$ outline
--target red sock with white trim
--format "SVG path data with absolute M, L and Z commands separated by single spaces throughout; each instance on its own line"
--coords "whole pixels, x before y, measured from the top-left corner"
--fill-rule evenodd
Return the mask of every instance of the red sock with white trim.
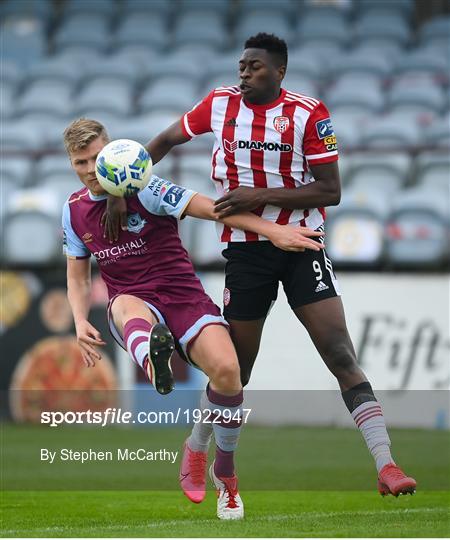
M 364 382 L 342 393 L 345 402 L 357 426 L 361 432 L 370 451 L 375 460 L 378 472 L 386 465 L 394 462 L 391 455 L 390 448 L 391 442 L 388 435 L 382 409 L 375 397 L 372 389 L 370 383 Z
M 144 319 L 140 318 L 133 318 L 126 322 L 124 326 L 124 340 L 128 352 L 134 361 L 145 370 L 145 361 L 148 356 L 149 348 L 148 344 L 149 336 L 152 327 L 151 323 Z

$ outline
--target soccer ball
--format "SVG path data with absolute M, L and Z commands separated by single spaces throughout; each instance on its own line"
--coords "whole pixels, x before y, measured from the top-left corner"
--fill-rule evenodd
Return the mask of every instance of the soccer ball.
M 106 145 L 97 156 L 96 163 L 96 175 L 97 179 L 103 188 L 109 193 L 117 197 L 129 197 L 133 196 L 146 187 L 150 179 L 152 171 L 152 162 L 150 156 L 144 147 L 139 143 L 135 141 L 126 139 L 121 139 L 110 142 Z

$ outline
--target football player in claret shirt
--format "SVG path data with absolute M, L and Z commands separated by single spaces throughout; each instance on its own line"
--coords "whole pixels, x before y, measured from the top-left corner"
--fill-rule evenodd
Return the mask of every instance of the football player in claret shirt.
M 320 100 L 281 87 L 288 63 L 286 42 L 273 35 L 261 33 L 247 40 L 239 62 L 239 85 L 215 88 L 179 120 L 148 143 L 147 148 L 155 164 L 162 159 L 172 148 L 206 132 L 214 133 L 215 141 L 212 153 L 211 176 L 219 194 L 214 208 L 221 219 L 248 210 L 271 222 L 322 230 L 326 216 L 325 207 L 340 204 L 340 187 L 337 142 L 328 110 Z M 239 359 L 242 384 L 247 385 L 258 351 L 264 323 L 281 281 L 289 303 L 296 317 L 308 332 L 318 352 L 329 369 L 337 379 L 345 404 L 362 434 L 375 461 L 378 474 L 378 488 L 381 494 L 414 493 L 416 481 L 406 476 L 394 462 L 382 410 L 365 375 L 358 365 L 353 345 L 348 333 L 337 281 L 327 251 L 316 252 L 309 250 L 299 253 L 286 253 L 251 231 L 240 231 L 222 222 L 220 234 L 221 241 L 229 243 L 223 253 L 227 260 L 225 272 L 224 312 Z M 110 196 L 108 204 L 107 235 L 116 236 L 124 209 L 122 203 Z
M 127 229 L 116 243 L 105 238 L 100 222 L 106 207 L 106 193 L 95 178 L 96 157 L 109 140 L 105 128 L 96 120 L 81 119 L 74 122 L 64 131 L 64 142 L 73 167 L 84 187 L 69 197 L 63 208 L 64 247 L 67 258 L 67 276 L 68 296 L 75 322 L 77 337 L 86 366 L 93 366 L 100 355 L 96 348 L 105 344 L 99 332 L 88 321 L 90 301 L 90 256 L 95 257 L 108 290 L 108 320 L 111 333 L 116 340 L 142 368 L 159 393 L 166 394 L 173 389 L 173 380 L 170 362 L 176 338 L 186 359 L 202 369 L 209 378 L 208 388 L 202 398 L 202 408 L 219 412 L 212 425 L 216 444 L 216 458 L 210 469 L 210 474 L 218 492 L 217 513 L 220 519 L 239 519 L 243 517 L 243 504 L 238 492 L 233 459 L 240 431 L 243 396 L 238 360 L 225 322 L 218 308 L 205 293 L 178 235 L 177 221 L 187 215 L 205 219 L 217 219 L 211 199 L 153 175 L 148 186 L 136 196 L 128 199 Z M 227 225 L 250 230 L 264 235 L 281 248 L 289 250 L 313 249 L 321 251 L 322 245 L 313 239 L 320 234 L 306 228 L 300 231 L 292 227 L 268 223 L 250 212 L 224 219 Z M 203 475 L 206 463 L 204 452 L 190 451 L 188 446 L 184 453 L 180 479 L 187 496 L 195 502 L 201 502 L 205 495 L 205 481 L 198 483 L 198 462 Z M 201 424 L 196 424 L 190 437 L 191 446 L 207 447 L 212 433 L 209 429 L 206 442 L 200 438 Z

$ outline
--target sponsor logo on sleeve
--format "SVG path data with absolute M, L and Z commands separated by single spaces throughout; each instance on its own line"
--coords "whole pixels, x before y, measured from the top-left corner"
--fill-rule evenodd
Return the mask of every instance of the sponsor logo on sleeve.
M 92 233 L 86 232 L 87 233 L 83 234 L 82 239 L 85 244 L 93 241 L 93 237 Z
M 336 136 L 334 135 L 329 136 L 325 137 L 324 142 L 325 146 L 328 151 L 332 151 L 337 150 L 337 143 Z
M 316 128 L 319 139 L 325 139 L 326 137 L 334 135 L 334 131 L 331 122 L 330 118 L 327 118 L 316 122 Z
M 166 191 L 166 187 L 171 183 L 166 180 L 153 175 L 151 180 L 148 186 L 148 188 L 152 193 L 153 196 L 157 196 L 161 193 L 163 193 Z
M 179 186 L 173 185 L 167 192 L 162 199 L 171 206 L 176 207 L 183 195 L 186 190 L 183 188 Z

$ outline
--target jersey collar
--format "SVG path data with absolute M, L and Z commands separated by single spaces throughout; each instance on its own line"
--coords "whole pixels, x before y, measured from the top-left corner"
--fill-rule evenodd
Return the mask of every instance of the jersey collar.
M 90 190 L 88 190 L 89 198 L 94 201 L 99 201 L 107 199 L 107 194 L 97 195 L 93 194 Z
M 266 104 L 252 104 L 248 102 L 243 98 L 243 101 L 246 107 L 252 110 L 257 111 L 265 111 L 274 108 L 280 104 L 284 100 L 286 92 L 282 87 L 278 98 L 274 101 Z

